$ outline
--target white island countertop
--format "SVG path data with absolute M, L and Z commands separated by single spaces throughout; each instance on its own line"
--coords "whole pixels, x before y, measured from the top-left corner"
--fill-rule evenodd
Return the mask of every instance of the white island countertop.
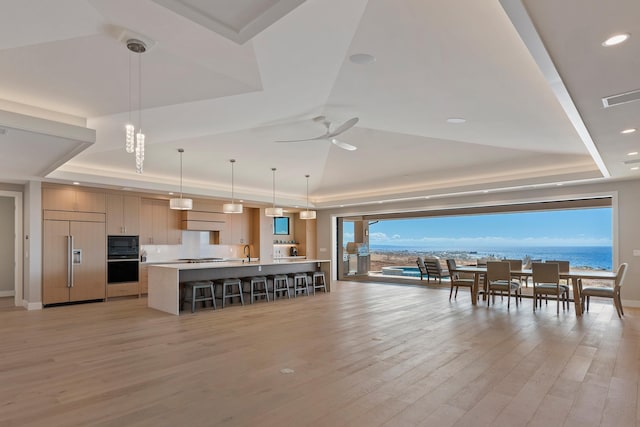
M 272 260 L 262 261 L 253 261 L 249 262 L 236 260 L 230 261 L 199 262 L 195 263 L 180 262 L 160 263 L 149 263 L 150 266 L 183 270 L 193 270 L 217 268 L 249 267 L 256 266 L 267 266 L 289 264 L 327 263 L 331 260 L 324 260 L 297 258 L 277 258 Z

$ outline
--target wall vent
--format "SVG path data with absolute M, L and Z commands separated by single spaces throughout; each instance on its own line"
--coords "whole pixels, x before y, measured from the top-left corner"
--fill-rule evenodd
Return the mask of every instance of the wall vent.
M 640 89 L 620 94 L 609 96 L 601 99 L 605 108 L 627 103 L 640 100 Z

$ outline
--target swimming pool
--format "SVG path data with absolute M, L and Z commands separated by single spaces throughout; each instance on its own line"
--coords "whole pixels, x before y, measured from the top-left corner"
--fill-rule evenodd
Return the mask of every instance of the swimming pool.
M 405 266 L 390 266 L 386 267 L 382 267 L 382 275 L 402 276 L 415 277 L 420 277 L 420 272 L 418 267 Z

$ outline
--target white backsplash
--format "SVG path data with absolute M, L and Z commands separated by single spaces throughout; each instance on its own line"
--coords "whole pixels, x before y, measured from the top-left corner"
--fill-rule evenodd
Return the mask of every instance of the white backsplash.
M 209 232 L 189 231 L 182 231 L 182 245 L 141 245 L 141 250 L 146 251 L 147 257 L 147 262 L 155 262 L 170 261 L 185 258 L 206 258 L 210 257 L 227 258 L 244 258 L 243 251 L 244 245 L 211 245 Z

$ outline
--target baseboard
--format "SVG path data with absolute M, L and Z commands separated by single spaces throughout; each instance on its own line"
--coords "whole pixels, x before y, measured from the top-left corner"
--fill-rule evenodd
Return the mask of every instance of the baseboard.
M 623 299 L 622 302 L 623 307 L 640 308 L 640 301 L 638 300 L 627 300 Z
M 11 297 L 15 296 L 15 291 L 13 290 L 6 290 L 4 291 L 0 291 L 0 297 Z
M 23 300 L 22 304 L 24 308 L 25 308 L 28 310 L 40 310 L 44 307 L 43 306 L 42 302 L 29 302 L 25 300 Z

